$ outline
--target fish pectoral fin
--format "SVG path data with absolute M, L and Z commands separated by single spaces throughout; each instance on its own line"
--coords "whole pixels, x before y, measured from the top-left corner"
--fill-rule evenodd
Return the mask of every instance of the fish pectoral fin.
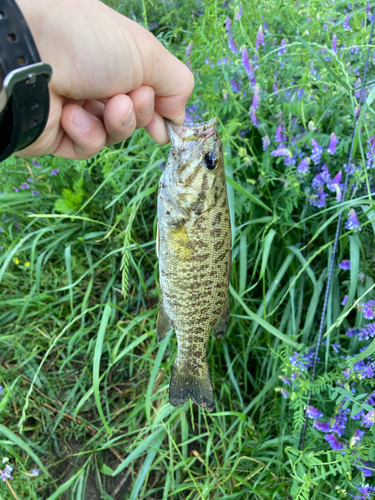
M 212 330 L 214 338 L 223 338 L 224 335 L 226 331 L 229 321 L 229 294 L 228 296 L 222 307 L 222 310 L 220 315 L 216 323 L 213 327 Z
M 204 360 L 203 365 L 203 370 L 197 372 L 196 370 L 192 371 L 191 364 L 182 362 L 182 363 L 175 362 L 170 383 L 169 392 L 169 401 L 172 406 L 181 406 L 182 404 L 190 399 L 202 408 L 210 412 L 215 410 L 213 391 L 207 360 Z
M 165 337 L 166 337 L 173 327 L 173 324 L 166 312 L 164 306 L 163 302 L 162 300 L 159 307 L 159 311 L 157 321 L 157 334 L 159 344 Z

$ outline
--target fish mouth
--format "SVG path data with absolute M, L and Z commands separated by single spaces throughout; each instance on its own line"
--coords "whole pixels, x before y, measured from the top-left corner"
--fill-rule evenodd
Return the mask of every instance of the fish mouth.
M 170 139 L 173 145 L 177 140 L 181 140 L 185 142 L 198 141 L 205 141 L 216 133 L 216 129 L 218 122 L 217 116 L 211 119 L 211 120 L 194 124 L 190 124 L 185 122 L 182 126 L 179 126 L 172 121 L 165 118 L 166 127 Z

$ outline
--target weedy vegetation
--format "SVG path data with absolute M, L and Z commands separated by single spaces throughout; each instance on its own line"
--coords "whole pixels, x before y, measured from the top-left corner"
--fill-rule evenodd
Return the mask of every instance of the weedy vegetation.
M 141 129 L 122 145 L 106 148 L 90 161 L 74 162 L 47 156 L 33 161 L 12 157 L 0 165 L 0 353 L 0 456 L 0 499 L 69 499 L 295 499 L 371 498 L 375 490 L 375 406 L 374 383 L 375 360 L 374 239 L 375 227 L 374 48 L 370 47 L 370 64 L 365 86 L 365 103 L 359 108 L 360 89 L 375 2 L 283 1 L 238 2 L 172 0 L 120 3 L 113 0 L 111 6 L 148 27 L 169 50 L 191 67 L 197 84 L 188 106 L 187 120 L 198 121 L 217 116 L 225 151 L 229 201 L 233 227 L 233 260 L 230 291 L 231 319 L 224 340 L 209 341 L 208 359 L 214 387 L 216 410 L 212 415 L 189 403 L 175 409 L 168 403 L 168 386 L 177 346 L 174 334 L 158 346 L 156 332 L 159 293 L 158 264 L 155 251 L 157 186 L 169 148 L 156 145 Z M 311 382 L 311 368 L 337 220 L 340 212 L 344 213 L 315 382 Z M 346 165 L 354 124 L 359 115 L 352 164 Z M 309 418 L 303 451 L 298 448 L 306 411 Z M 343 182 L 349 168 L 349 189 L 342 201 Z M 306 409 L 309 390 L 313 396 Z

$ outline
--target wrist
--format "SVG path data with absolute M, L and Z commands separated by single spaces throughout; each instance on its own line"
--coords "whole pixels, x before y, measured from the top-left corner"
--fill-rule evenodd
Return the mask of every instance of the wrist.
M 0 94 L 0 162 L 15 152 L 26 147 L 35 141 L 43 131 L 48 117 L 49 105 L 48 81 L 52 70 L 49 65 L 41 63 L 39 55 L 30 31 L 22 14 L 14 0 L 0 0 L 0 65 L 3 78 L 2 88 Z

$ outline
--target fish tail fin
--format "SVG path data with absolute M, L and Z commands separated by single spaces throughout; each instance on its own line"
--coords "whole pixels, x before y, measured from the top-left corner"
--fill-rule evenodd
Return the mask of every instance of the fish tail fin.
M 204 360 L 203 365 L 203 369 L 191 373 L 191 367 L 177 362 L 177 359 L 174 366 L 170 383 L 169 394 L 169 401 L 172 406 L 179 406 L 190 399 L 195 403 L 204 409 L 210 412 L 215 410 L 213 391 L 207 360 Z

